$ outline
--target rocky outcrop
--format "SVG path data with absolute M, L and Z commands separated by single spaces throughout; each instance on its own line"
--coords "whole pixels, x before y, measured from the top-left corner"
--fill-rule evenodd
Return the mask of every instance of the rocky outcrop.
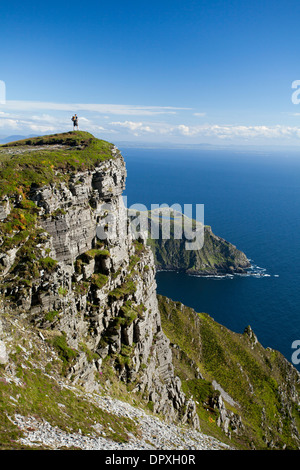
M 1 319 L 0 322 L 0 364 L 6 364 L 8 360 L 8 354 L 7 352 L 6 345 L 2 338 L 3 336 L 3 329 Z
M 4 197 L 0 205 L 0 221 L 3 220 L 9 215 L 10 211 L 10 204 L 9 199 L 8 197 Z
M 33 249 L 34 257 L 33 263 L 35 274 L 25 286 L 20 269 L 26 262 L 24 256 L 27 239 L 23 240 L 19 246 L 2 253 L 3 263 L 2 275 L 3 283 L 4 308 L 6 312 L 19 312 L 41 331 L 44 336 L 58 334 L 65 338 L 67 346 L 73 350 L 75 356 L 66 371 L 67 377 L 90 392 L 100 387 L 95 377 L 109 361 L 118 379 L 133 385 L 134 391 L 148 400 L 155 412 L 164 414 L 169 420 L 192 424 L 196 428 L 200 427 L 194 402 L 187 399 L 182 391 L 179 378 L 175 376 L 169 341 L 162 330 L 156 295 L 155 270 L 153 255 L 142 239 L 134 240 L 128 228 L 127 213 L 122 197 L 126 175 L 124 160 L 118 150 L 113 146 L 110 158 L 85 171 L 69 171 L 66 178 L 46 185 L 32 185 L 27 197 L 39 210 L 35 226 L 39 238 Z

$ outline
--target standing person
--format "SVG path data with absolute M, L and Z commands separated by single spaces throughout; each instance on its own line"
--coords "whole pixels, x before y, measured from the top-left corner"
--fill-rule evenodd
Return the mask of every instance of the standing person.
M 74 116 L 73 114 L 71 121 L 72 119 L 73 125 L 73 129 L 74 131 L 76 127 L 78 131 L 78 117 L 76 113 Z

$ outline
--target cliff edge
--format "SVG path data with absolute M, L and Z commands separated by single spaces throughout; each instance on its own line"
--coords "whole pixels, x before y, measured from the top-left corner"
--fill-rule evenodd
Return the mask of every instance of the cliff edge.
M 169 341 L 162 330 L 156 295 L 155 269 L 152 252 L 141 240 L 134 240 L 127 228 L 127 214 L 122 197 L 126 175 L 124 160 L 117 148 L 84 132 L 76 132 L 36 138 L 5 145 L 0 148 L 1 164 L 1 248 L 0 255 L 1 309 L 2 315 L 18 315 L 39 331 L 48 342 L 58 349 L 61 355 L 64 375 L 75 385 L 81 385 L 86 391 L 103 390 L 101 378 L 111 372 L 142 397 L 154 413 L 160 413 L 172 421 L 179 421 L 200 428 L 194 402 L 185 398 L 179 378 L 175 376 Z M 104 386 L 109 388 L 109 378 Z

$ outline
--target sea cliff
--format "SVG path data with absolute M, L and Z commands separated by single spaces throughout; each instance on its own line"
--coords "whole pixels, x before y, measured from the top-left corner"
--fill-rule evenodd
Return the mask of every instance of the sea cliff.
M 156 293 L 155 270 L 152 252 L 141 240 L 134 240 L 127 228 L 127 215 L 122 198 L 126 174 L 124 161 L 119 151 L 112 145 L 103 144 L 105 151 L 103 159 L 99 141 L 94 165 L 85 169 L 86 163 L 75 169 L 73 162 L 80 162 L 95 140 L 89 135 L 76 133 L 75 142 L 72 135 L 55 136 L 49 145 L 49 139 L 31 140 L 2 148 L 3 154 L 16 158 L 34 154 L 35 158 L 32 162 L 32 171 L 38 172 L 40 163 L 47 173 L 49 182 L 44 183 L 44 173 L 30 185 L 23 185 L 24 174 L 16 185 L 18 194 L 4 194 L 2 201 L 2 209 L 1 290 L 2 298 L 1 309 L 4 314 L 20 314 L 46 337 L 50 337 L 53 344 L 64 344 L 73 350 L 72 360 L 65 362 L 65 375 L 90 392 L 100 387 L 94 377 L 110 366 L 119 379 L 129 384 L 149 402 L 153 411 L 165 415 L 171 420 L 190 423 L 198 429 L 199 424 L 193 401 L 187 399 L 182 391 L 179 378 L 175 377 L 169 341 L 162 331 Z M 97 230 L 105 230 L 108 216 L 111 222 L 110 232 L 104 240 L 97 237 Z M 56 163 L 55 156 L 58 152 L 62 158 Z M 8 172 L 6 159 L 3 170 Z
M 114 396 L 146 410 L 170 423 L 185 425 L 198 432 L 202 425 L 219 440 L 245 448 L 271 446 L 278 448 L 299 446 L 298 424 L 294 417 L 294 409 L 299 398 L 299 377 L 293 367 L 284 367 L 285 373 L 279 377 L 273 376 L 277 388 L 285 387 L 294 393 L 282 394 L 288 405 L 280 407 L 280 402 L 264 403 L 267 410 L 276 406 L 277 412 L 290 419 L 290 425 L 284 428 L 287 437 L 280 441 L 271 434 L 265 440 L 253 438 L 243 418 L 250 419 L 237 408 L 229 410 L 233 405 L 223 389 L 210 393 L 215 371 L 203 366 L 195 351 L 191 352 L 180 345 L 180 355 L 174 344 L 179 338 L 170 334 L 171 302 L 158 302 L 155 277 L 157 262 L 145 236 L 135 238 L 128 226 L 128 214 L 122 198 L 126 177 L 125 159 L 114 145 L 100 140 L 85 132 L 74 132 L 24 140 L 0 146 L 0 284 L 0 376 L 1 404 L 0 443 L 3 448 L 18 448 L 22 434 L 18 425 L 22 416 L 36 416 L 70 433 L 77 426 L 87 434 L 92 431 L 97 436 L 104 432 L 111 439 L 127 441 L 139 431 L 124 416 L 107 420 L 108 412 L 99 411 L 94 401 L 87 404 L 86 399 L 93 394 Z M 208 240 L 219 248 L 227 245 L 227 266 L 233 266 L 231 246 L 214 235 L 207 228 Z M 181 373 L 186 364 L 192 362 L 196 383 L 193 393 L 187 385 L 190 378 Z M 204 344 L 197 332 L 196 337 L 190 338 L 196 349 L 202 352 Z M 234 251 L 237 264 L 247 266 L 247 257 Z M 223 340 L 222 335 L 215 337 L 215 350 L 219 350 Z M 212 414 L 202 414 L 205 407 L 212 408 Z M 271 366 L 261 380 L 273 373 Z M 226 353 L 220 355 L 228 367 Z M 192 314 L 192 321 L 197 323 L 197 314 Z M 249 342 L 248 348 L 251 354 L 253 343 Z M 203 387 L 210 392 L 203 395 Z M 212 347 L 211 358 L 216 357 Z

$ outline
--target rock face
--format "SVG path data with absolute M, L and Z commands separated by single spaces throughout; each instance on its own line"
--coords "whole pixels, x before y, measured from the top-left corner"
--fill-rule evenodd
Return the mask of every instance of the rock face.
M 117 149 L 113 147 L 110 158 L 88 170 L 69 172 L 66 179 L 42 186 L 31 185 L 28 197 L 39 210 L 35 227 L 38 233 L 34 250 L 35 259 L 31 259 L 36 274 L 25 282 L 23 272 L 29 249 L 25 250 L 29 238 L 25 238 L 19 245 L 2 251 L 2 275 L 3 311 L 22 314 L 46 335 L 48 331 L 63 335 L 69 347 L 76 351 L 76 358 L 66 373 L 75 384 L 81 385 L 90 392 L 99 386 L 94 376 L 100 372 L 109 361 L 120 380 L 133 385 L 134 389 L 150 402 L 154 411 L 165 415 L 171 420 L 189 423 L 198 429 L 199 423 L 194 402 L 187 399 L 181 388 L 180 379 L 175 376 L 169 340 L 162 331 L 156 293 L 155 268 L 152 250 L 144 244 L 143 240 L 134 240 L 128 229 L 127 214 L 122 197 L 126 175 L 124 160 Z M 4 218 L 13 203 L 6 200 L 0 216 Z M 1 350 L 1 356 L 4 361 L 5 352 Z
M 8 356 L 5 343 L 2 339 L 3 331 L 2 327 L 2 323 L 0 319 L 0 364 L 6 364 L 8 360 Z

